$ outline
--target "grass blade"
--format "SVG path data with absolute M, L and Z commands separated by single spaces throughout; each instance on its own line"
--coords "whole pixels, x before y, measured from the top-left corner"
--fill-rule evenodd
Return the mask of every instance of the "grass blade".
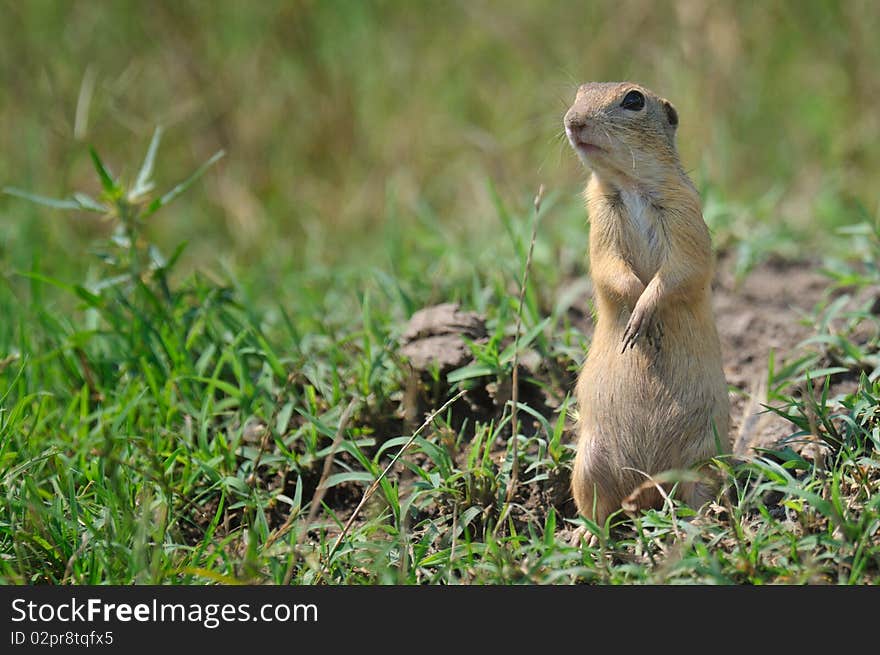
M 137 177 L 134 185 L 129 194 L 129 199 L 134 200 L 142 196 L 153 188 L 153 184 L 151 180 L 156 153 L 163 133 L 161 126 L 157 126 L 155 130 L 143 163 Z
M 89 152 L 95 168 L 99 176 L 104 191 L 109 194 L 113 194 L 117 189 L 116 183 L 108 170 L 103 163 L 94 147 L 89 146 Z
M 185 180 L 177 185 L 164 195 L 152 202 L 142 216 L 145 218 L 151 215 L 156 211 L 173 200 L 185 191 L 196 181 L 215 163 L 225 155 L 225 151 L 221 150 L 216 153 L 203 164 L 191 175 Z
M 3 192 L 9 195 L 17 197 L 42 205 L 57 209 L 68 210 L 76 210 L 81 209 L 80 203 L 72 199 L 57 199 L 32 193 L 13 187 L 4 187 Z

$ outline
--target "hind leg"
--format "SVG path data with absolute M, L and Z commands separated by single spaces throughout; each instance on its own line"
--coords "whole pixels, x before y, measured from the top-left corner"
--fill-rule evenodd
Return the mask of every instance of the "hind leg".
M 716 467 L 711 464 L 710 459 L 718 454 L 714 443 L 710 444 L 704 444 L 702 451 L 692 455 L 685 460 L 685 465 L 690 467 L 698 475 L 698 479 L 685 482 L 679 484 L 678 497 L 692 509 L 697 510 L 709 502 L 714 500 L 724 484 L 722 472 Z
M 684 503 L 696 511 L 714 499 L 719 486 L 709 479 L 701 481 L 681 484 L 679 496 Z
M 579 547 L 585 544 L 589 548 L 595 548 L 599 543 L 599 539 L 597 535 L 593 534 L 588 534 L 586 527 L 582 525 L 576 528 L 569 541 L 569 545 L 575 547 Z
M 620 500 L 604 479 L 607 475 L 608 466 L 602 466 L 601 459 L 597 454 L 594 443 L 586 434 L 582 433 L 578 446 L 573 468 L 571 484 L 572 492 L 579 514 L 595 522 L 602 527 L 610 514 L 620 508 Z

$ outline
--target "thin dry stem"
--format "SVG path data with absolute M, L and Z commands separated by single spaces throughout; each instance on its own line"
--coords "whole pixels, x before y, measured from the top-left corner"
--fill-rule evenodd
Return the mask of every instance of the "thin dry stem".
M 330 550 L 315 580 L 315 585 L 319 582 L 328 563 L 336 552 L 343 539 L 346 537 L 359 513 L 378 488 L 381 482 L 400 458 L 412 444 L 420 433 L 440 414 L 465 394 L 467 390 L 461 390 L 438 409 L 432 412 L 399 450 L 387 466 L 365 492 L 362 498 L 352 513 Z
M 260 445 L 256 456 L 254 460 L 253 467 L 251 472 L 246 480 L 251 487 L 254 487 L 258 481 L 258 469 L 261 463 L 262 457 L 267 450 L 272 436 L 272 432 L 268 425 L 262 426 L 262 433 Z
M 667 504 L 669 508 L 672 527 L 676 538 L 682 538 L 682 534 L 677 524 L 677 520 L 674 503 L 660 482 L 657 481 L 654 477 L 642 470 L 631 467 L 622 467 L 623 469 L 632 471 L 644 476 L 647 481 L 634 490 L 624 502 L 626 503 L 635 498 L 646 488 L 655 488 Z M 633 507 L 631 511 L 636 511 L 637 507 Z
M 326 491 L 324 485 L 332 468 L 333 459 L 344 437 L 351 416 L 361 400 L 356 396 L 349 403 L 342 414 L 329 452 L 324 461 L 322 474 L 310 504 L 310 510 L 306 522 L 306 527 L 299 534 L 297 538 L 297 544 L 301 543 L 307 533 L 308 527 L 315 519 Z M 285 522 L 268 537 L 263 547 L 264 551 L 270 547 L 290 530 L 295 520 L 300 514 L 299 508 L 292 508 Z M 289 581 L 285 574 L 285 584 Z
M 501 525 L 506 517 L 518 483 L 518 437 L 519 433 L 518 414 L 519 389 L 518 378 L 519 341 L 522 323 L 522 316 L 524 301 L 537 233 L 537 227 L 540 208 L 544 192 L 545 186 L 541 184 L 533 202 L 535 210 L 529 248 L 520 286 L 514 341 L 514 345 L 511 398 L 511 432 L 512 470 L 506 493 L 504 510 L 499 518 L 497 525 Z
M 359 398 L 355 397 L 350 402 L 343 412 L 338 427 L 337 432 L 332 443 L 330 451 L 324 461 L 322 474 L 310 504 L 310 509 L 306 525 L 310 525 L 316 517 L 326 492 L 326 487 L 324 486 L 332 468 L 333 458 L 343 440 L 348 423 L 352 414 L 359 403 Z M 301 536 L 305 534 L 304 530 Z
M 77 559 L 82 555 L 89 543 L 89 532 L 83 532 L 81 542 L 78 548 L 71 556 L 67 562 L 62 580 L 62 584 L 70 583 L 73 570 L 73 566 Z

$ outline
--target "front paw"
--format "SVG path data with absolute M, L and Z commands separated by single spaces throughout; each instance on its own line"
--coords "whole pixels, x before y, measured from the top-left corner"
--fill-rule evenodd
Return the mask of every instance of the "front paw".
M 663 332 L 662 327 L 658 321 L 654 321 L 654 312 L 652 308 L 637 304 L 631 315 L 624 332 L 622 342 L 622 348 L 621 353 L 625 352 L 628 348 L 632 348 L 640 337 L 644 336 L 652 347 L 659 350 Z
M 661 344 L 664 334 L 662 324 L 656 317 L 647 331 L 646 336 L 649 344 L 655 351 L 659 352 L 661 349 Z

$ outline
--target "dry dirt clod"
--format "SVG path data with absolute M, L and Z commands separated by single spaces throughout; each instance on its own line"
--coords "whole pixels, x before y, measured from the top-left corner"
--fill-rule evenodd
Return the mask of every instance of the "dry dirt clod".
M 446 303 L 424 308 L 414 313 L 402 334 L 400 353 L 408 359 L 409 367 L 402 404 L 404 427 L 413 429 L 425 411 L 436 406 L 450 390 L 444 374 L 473 362 L 473 356 L 467 341 L 484 342 L 488 337 L 484 317 L 474 312 L 462 311 L 457 303 Z M 465 402 L 473 404 L 475 398 L 469 398 Z
M 406 356 L 415 371 L 428 371 L 435 365 L 442 373 L 467 364 L 472 356 L 465 340 L 479 340 L 487 337 L 485 319 L 477 313 L 461 311 L 457 303 L 446 303 L 425 308 L 414 313 L 401 338 L 401 353 Z

